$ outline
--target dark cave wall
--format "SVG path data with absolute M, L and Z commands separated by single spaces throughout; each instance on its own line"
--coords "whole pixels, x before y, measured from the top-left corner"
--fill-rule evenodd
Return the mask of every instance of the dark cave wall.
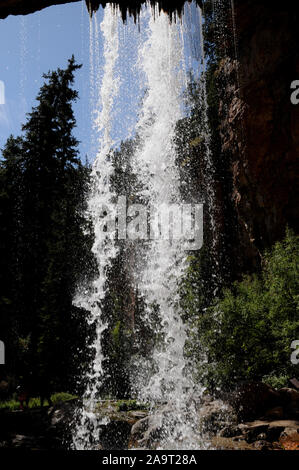
M 299 4 L 287 2 L 280 3 L 268 1 L 246 0 L 234 0 L 237 35 L 237 57 L 232 54 L 224 58 L 220 63 L 218 74 L 223 76 L 226 86 L 220 91 L 221 97 L 220 107 L 221 137 L 224 155 L 231 159 L 232 199 L 237 215 L 240 246 L 239 250 L 240 270 L 250 270 L 258 264 L 259 253 L 283 237 L 287 224 L 298 233 L 298 170 L 299 140 L 299 107 L 291 103 L 291 82 L 299 78 L 299 57 L 298 38 Z
M 5 18 L 9 15 L 29 14 L 39 10 L 41 10 L 49 6 L 76 2 L 82 0 L 0 0 L 0 18 Z M 137 0 L 116 1 L 86 0 L 86 4 L 88 9 L 91 13 L 96 10 L 101 6 L 105 7 L 106 3 L 112 3 L 116 5 L 120 8 L 122 15 L 124 21 L 128 14 L 134 16 L 136 19 L 141 10 L 141 6 L 146 3 L 146 0 L 135 1 Z M 159 10 L 163 10 L 169 14 L 171 18 L 175 18 L 176 15 L 180 15 L 184 7 L 185 0 L 176 0 L 172 1 L 168 0 L 159 0 L 155 1 L 150 1 L 151 5 L 158 5 Z M 198 5 L 202 5 L 202 0 L 197 0 Z
M 24 15 L 32 13 L 43 9 L 52 5 L 56 5 L 76 2 L 80 0 L 0 0 L 0 18 L 3 19 L 10 15 Z

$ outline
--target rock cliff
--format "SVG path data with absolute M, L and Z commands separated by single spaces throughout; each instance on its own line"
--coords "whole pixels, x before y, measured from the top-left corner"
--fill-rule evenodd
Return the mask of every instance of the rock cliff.
M 250 0 L 236 0 L 234 4 L 236 49 L 221 61 L 218 73 L 225 77 L 226 86 L 221 92 L 220 111 L 222 149 L 224 153 L 230 156 L 233 188 L 231 197 L 237 214 L 243 261 L 252 267 L 256 262 L 260 251 L 268 247 L 283 236 L 287 224 L 298 233 L 298 219 L 296 215 L 298 204 L 298 169 L 297 160 L 299 152 L 299 106 L 291 103 L 291 83 L 299 77 L 298 25 L 299 13 L 299 5 L 286 2 L 277 2 Z

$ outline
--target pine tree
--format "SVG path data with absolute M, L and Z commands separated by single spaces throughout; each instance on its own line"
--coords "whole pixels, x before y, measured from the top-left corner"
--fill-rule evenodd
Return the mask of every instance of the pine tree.
M 30 376 L 39 388 L 65 389 L 70 386 L 69 378 L 75 375 L 76 367 L 74 361 L 79 350 L 85 343 L 85 324 L 72 305 L 72 300 L 83 266 L 90 261 L 89 249 L 90 239 L 84 235 L 83 226 L 86 222 L 82 216 L 85 203 L 85 192 L 90 170 L 81 163 L 78 151 L 78 142 L 72 133 L 76 125 L 72 104 L 79 96 L 72 87 L 75 73 L 80 67 L 72 56 L 65 70 L 59 69 L 44 75 L 45 81 L 37 97 L 38 105 L 33 108 L 23 129 L 24 137 L 16 139 L 10 138 L 4 150 L 0 176 L 5 180 L 0 202 L 2 221 L 10 235 L 1 234 L 1 249 L 6 250 L 8 246 L 12 255 L 1 274 L 5 278 L 5 271 L 13 273 L 8 281 L 9 300 L 17 328 L 13 334 L 18 342 L 26 346 L 26 353 L 19 348 L 20 361 L 13 373 Z

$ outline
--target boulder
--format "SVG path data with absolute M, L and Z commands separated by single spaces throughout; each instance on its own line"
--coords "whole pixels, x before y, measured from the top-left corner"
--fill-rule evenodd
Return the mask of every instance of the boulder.
M 148 428 L 149 426 L 149 418 L 147 417 L 142 419 L 141 419 L 134 424 L 131 430 L 131 443 L 136 442 L 142 439 L 144 434 Z
M 249 422 L 236 426 L 236 432 L 240 430 L 245 438 L 246 442 L 252 444 L 258 441 L 265 441 L 269 443 L 280 443 L 281 439 L 290 440 L 294 439 L 297 436 L 299 427 L 299 422 L 295 420 L 280 420 L 272 421 L 256 420 L 258 421 Z
M 299 404 L 299 391 L 295 390 L 294 389 L 285 387 L 286 388 L 281 388 L 278 392 L 280 399 L 283 405 L 287 405 L 292 402 L 295 403 Z
M 259 382 L 253 382 L 244 384 L 231 394 L 228 400 L 235 413 L 240 421 L 248 421 L 257 419 L 263 416 L 267 411 L 281 405 L 280 404 L 281 400 L 279 393 L 267 384 Z
M 296 388 L 294 389 L 299 390 L 299 381 L 295 378 L 293 378 L 289 380 L 290 386 Z
M 280 436 L 284 430 L 285 428 L 283 424 L 272 425 L 274 424 L 272 423 L 269 427 L 267 433 L 267 440 L 271 442 L 276 442 L 279 440 Z
M 279 441 L 283 449 L 288 450 L 299 450 L 299 427 L 295 426 L 286 427 L 282 433 L 281 433 Z
M 298 391 L 291 388 L 283 388 L 278 391 L 280 397 L 281 403 L 284 409 L 284 414 L 286 418 L 293 419 L 299 419 L 299 393 Z
M 132 427 L 129 445 L 129 448 L 155 449 L 158 447 L 163 431 L 163 426 L 165 419 L 165 415 L 160 411 L 157 413 L 155 413 L 139 421 Z
M 276 407 L 266 411 L 265 416 L 265 418 L 274 419 L 283 419 L 284 415 L 284 410 L 282 406 L 277 406 L 279 407 Z
M 269 425 L 270 424 L 261 422 L 262 423 L 252 423 L 252 425 L 249 424 L 248 426 L 243 428 L 243 433 L 245 436 L 246 442 L 251 443 L 255 442 L 255 441 L 263 439 L 266 440 L 269 426 Z
M 103 425 L 99 437 L 99 448 L 105 450 L 124 450 L 128 449 L 129 442 L 130 438 L 130 434 L 132 426 L 128 421 L 123 420 L 119 421 L 115 420 Z
M 216 434 L 223 429 L 231 429 L 232 424 L 236 424 L 237 422 L 236 416 L 233 411 L 233 408 L 229 405 L 220 400 L 206 400 L 208 401 L 203 400 L 201 404 L 198 408 L 198 413 L 201 430 L 204 433 Z
M 220 430 L 219 434 L 218 432 L 219 437 L 230 438 L 236 438 L 240 437 L 241 434 L 242 436 L 242 431 L 239 426 L 231 425 L 229 425 Z
M 259 440 L 254 442 L 253 446 L 255 450 L 259 450 L 264 451 L 273 450 L 273 447 L 271 443 L 265 440 Z

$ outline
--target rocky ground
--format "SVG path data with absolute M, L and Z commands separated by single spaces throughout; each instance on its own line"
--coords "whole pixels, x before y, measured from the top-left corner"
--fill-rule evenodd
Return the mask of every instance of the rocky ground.
M 206 395 L 202 398 L 197 398 L 195 411 L 199 419 L 200 433 L 210 449 L 237 450 L 299 450 L 299 392 L 288 387 L 277 391 L 266 385 L 254 383 L 244 386 L 228 396 L 216 399 Z M 59 450 L 67 446 L 74 411 L 78 404 L 77 399 L 53 406 L 21 411 L 1 411 L 0 448 L 23 448 L 33 450 Z M 117 449 L 157 449 L 160 445 L 164 420 L 171 411 L 171 404 L 165 404 L 152 413 L 144 410 L 124 410 L 116 401 L 104 401 L 98 404 L 98 417 L 108 417 L 107 424 L 103 426 L 100 434 L 98 448 L 106 450 Z
M 202 436 L 210 449 L 233 450 L 299 450 L 299 392 L 290 388 L 286 388 L 276 391 L 264 384 L 255 383 L 244 386 L 228 397 L 216 400 L 207 395 L 197 402 L 197 410 Z M 130 444 L 136 447 L 155 449 L 159 446 L 159 439 L 161 431 L 161 415 L 169 413 L 169 405 L 161 409 L 154 414 L 140 420 L 132 427 L 130 438 Z

